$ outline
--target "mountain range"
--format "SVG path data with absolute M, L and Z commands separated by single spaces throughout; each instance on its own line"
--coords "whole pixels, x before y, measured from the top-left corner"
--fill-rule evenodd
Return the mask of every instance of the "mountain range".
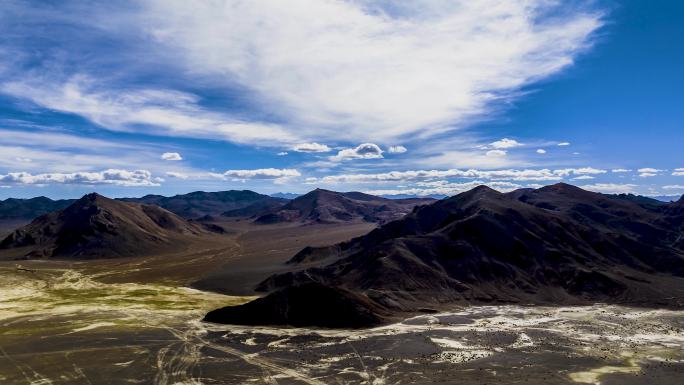
M 397 219 L 410 212 L 415 206 L 432 203 L 435 199 L 389 199 L 358 192 L 341 193 L 322 189 L 317 189 L 291 200 L 281 207 L 256 218 L 254 222 L 265 224 L 287 222 L 312 223 L 330 223 L 369 222 L 384 223 Z
M 350 327 L 370 326 L 392 321 L 397 317 L 423 311 L 434 311 L 460 304 L 584 304 L 597 302 L 618 303 L 645 306 L 684 306 L 684 198 L 669 204 L 642 197 L 598 194 L 562 183 L 537 189 L 522 189 L 507 193 L 501 193 L 484 186 L 417 208 L 401 219 L 387 223 L 365 235 L 340 244 L 321 248 L 306 248 L 292 258 L 290 264 L 302 266 L 300 270 L 271 276 L 256 288 L 269 294 L 245 305 L 222 308 L 209 313 L 205 319 L 214 322 L 246 324 L 287 324 L 297 326 Z M 329 309 L 335 303 L 333 317 L 322 315 L 320 309 Z
M 63 209 L 73 203 L 75 199 L 55 200 L 42 196 L 33 198 L 27 199 L 8 198 L 0 202 L 0 220 L 30 220 L 47 213 Z
M 390 200 L 360 193 L 340 193 L 322 190 L 316 190 L 290 201 L 280 198 L 275 198 L 249 191 L 232 191 L 210 193 L 197 192 L 169 197 L 150 195 L 140 198 L 110 199 L 94 193 L 89 194 L 78 200 L 54 201 L 44 198 L 20 200 L 26 212 L 41 212 L 53 207 L 66 207 L 39 216 L 29 224 L 12 232 L 0 244 L 0 249 L 10 250 L 19 248 L 20 254 L 12 254 L 16 258 L 72 258 L 87 259 L 143 256 L 158 253 L 191 240 L 209 231 L 221 232 L 222 228 L 209 223 L 230 217 L 250 217 L 257 223 L 287 222 L 296 224 L 323 223 L 383 222 L 400 217 L 418 204 L 429 202 L 425 200 Z
M 189 240 L 210 233 L 206 227 L 188 221 L 158 206 L 118 201 L 93 193 L 85 196 L 63 209 L 40 216 L 27 225 L 9 234 L 0 244 L 0 249 L 8 250 L 16 258 L 66 258 L 89 259 L 145 256 L 182 248 Z
M 225 213 L 229 216 L 233 216 L 232 211 L 252 207 L 252 211 L 247 212 L 250 216 L 262 212 L 257 208 L 274 208 L 283 205 L 289 201 L 286 199 L 273 197 L 261 194 L 248 190 L 228 190 L 230 191 L 210 192 L 197 191 L 185 194 L 168 197 L 157 195 L 147 195 L 141 198 L 122 198 L 121 201 L 156 205 L 172 212 L 186 219 L 195 219 L 207 216 L 219 216 Z

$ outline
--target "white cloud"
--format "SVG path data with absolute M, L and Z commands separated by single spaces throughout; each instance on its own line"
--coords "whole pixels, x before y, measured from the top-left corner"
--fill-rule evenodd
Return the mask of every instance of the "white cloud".
M 558 145 L 556 146 L 568 146 L 572 143 L 568 142 L 561 142 L 556 144 Z
M 676 168 L 675 170 L 674 168 L 672 175 L 675 176 L 684 176 L 684 168 Z
M 339 161 L 353 159 L 374 159 L 383 158 L 383 152 L 381 148 L 377 145 L 373 143 L 363 143 L 354 148 L 350 148 L 344 149 L 339 151 L 337 155 L 330 157 L 330 160 L 335 161 Z
M 161 159 L 163 160 L 172 161 L 179 161 L 183 159 L 181 155 L 179 153 L 175 152 L 166 152 L 161 155 Z
M 633 171 L 630 169 L 619 168 L 617 169 L 612 169 L 611 171 L 614 173 L 627 173 Z
M 543 149 L 537 149 L 536 152 L 538 154 L 546 154 L 547 151 Z
M 530 163 L 514 154 L 510 154 L 506 152 L 505 156 L 496 156 L 497 152 L 488 156 L 486 152 L 468 149 L 439 149 L 434 144 L 426 150 L 418 151 L 414 152 L 414 163 L 423 167 L 438 167 L 461 168 L 484 168 L 495 169 L 527 166 Z M 506 151 L 504 150 L 493 150 L 496 151 Z
M 554 172 L 560 175 L 566 176 L 571 174 L 580 175 L 591 175 L 604 174 L 608 172 L 606 170 L 598 169 L 591 167 L 585 167 L 581 168 L 573 168 L 554 170 Z
M 639 177 L 643 178 L 652 177 L 658 176 L 660 172 L 665 171 L 663 170 L 652 168 L 641 168 L 637 170 L 639 174 Z
M 408 151 L 407 148 L 401 145 L 396 145 L 394 146 L 390 146 L 388 150 L 389 153 L 395 153 L 399 154 L 401 153 L 405 153 Z
M 607 171 L 590 167 L 570 168 L 553 170 L 547 169 L 526 169 L 482 170 L 474 169 L 462 170 L 458 169 L 438 170 L 420 170 L 392 171 L 383 173 L 367 174 L 341 174 L 324 176 L 318 180 L 323 183 L 371 183 L 408 181 L 453 178 L 483 179 L 490 180 L 535 181 L 559 181 L 566 177 L 586 175 L 596 175 L 605 173 Z
M 287 177 L 296 177 L 301 176 L 300 172 L 295 169 L 287 169 L 265 168 L 263 169 L 253 169 L 231 170 L 226 170 L 223 174 L 223 176 L 236 178 L 239 179 L 273 179 Z
M 280 156 L 284 156 L 288 155 L 288 152 L 284 151 L 280 152 L 279 151 L 276 155 Z
M 144 170 L 136 170 L 132 171 L 113 169 L 110 169 L 98 172 L 55 173 L 49 173 L 33 174 L 25 172 L 12 172 L 4 175 L 0 174 L 0 184 L 5 185 L 38 185 L 61 184 L 96 185 L 105 184 L 124 186 L 157 186 L 164 180 L 160 178 L 153 178 L 151 172 Z
M 661 188 L 668 190 L 684 190 L 684 185 L 666 185 Z
M 602 193 L 608 194 L 629 193 L 634 193 L 634 189 L 638 185 L 630 184 L 625 184 L 603 183 L 594 184 L 578 186 L 586 190 Z
M 211 111 L 201 107 L 197 95 L 166 89 L 109 89 L 104 85 L 86 76 L 76 75 L 64 82 L 41 78 L 34 78 L 27 80 L 18 80 L 0 85 L 0 91 L 13 96 L 27 99 L 41 106 L 54 110 L 78 114 L 101 126 L 114 131 L 138 132 L 143 125 L 147 132 L 162 135 L 224 139 L 240 143 L 250 143 L 264 145 L 272 145 L 295 142 L 296 135 L 275 124 L 239 120 L 223 113 Z
M 595 177 L 588 175 L 581 175 L 579 176 L 571 179 L 574 180 L 588 180 L 595 179 Z
M 475 181 L 460 183 L 451 183 L 444 181 L 437 181 L 422 187 L 409 188 L 391 189 L 384 189 L 366 190 L 363 192 L 374 195 L 384 195 L 388 196 L 395 195 L 415 195 L 419 196 L 438 195 L 453 195 L 470 190 L 481 185 L 485 185 L 502 192 L 506 192 L 525 187 L 514 183 L 506 182 L 493 182 Z
M 516 140 L 505 138 L 502 139 L 491 143 L 488 145 L 496 149 L 505 149 L 523 146 L 523 144 L 516 141 Z
M 486 156 L 489 157 L 502 157 L 506 156 L 507 152 L 508 151 L 502 150 L 491 150 L 486 152 Z
M 182 173 L 177 172 L 173 172 L 169 171 L 170 172 L 166 172 L 166 176 L 172 178 L 180 179 L 185 180 L 189 178 L 189 175 Z
M 161 160 L 159 156 L 149 151 L 150 144 L 145 142 L 131 142 L 95 139 L 47 128 L 30 126 L 31 131 L 20 131 L 0 129 L 0 172 L 19 170 L 34 173 L 70 173 L 86 171 L 97 171 L 110 168 L 119 169 L 128 169 L 137 167 L 144 164 L 146 169 L 156 172 L 166 171 L 167 163 Z
M 150 35 L 176 53 L 178 61 L 195 73 L 215 79 L 218 84 L 238 84 L 253 92 L 255 102 L 283 116 L 294 132 L 313 139 L 383 141 L 415 133 L 429 134 L 462 127 L 474 117 L 487 115 L 493 102 L 517 96 L 521 87 L 557 73 L 573 63 L 574 57 L 589 45 L 589 35 L 602 25 L 599 14 L 564 7 L 560 2 L 543 0 L 508 2 L 493 0 L 469 1 L 402 3 L 355 1 L 305 1 L 271 2 L 228 0 L 205 2 L 149 0 L 142 19 Z
M 297 144 L 292 147 L 292 150 L 298 152 L 316 152 L 314 153 L 323 152 L 327 152 L 332 151 L 330 147 L 324 144 L 321 144 L 314 142 L 310 143 L 303 143 Z

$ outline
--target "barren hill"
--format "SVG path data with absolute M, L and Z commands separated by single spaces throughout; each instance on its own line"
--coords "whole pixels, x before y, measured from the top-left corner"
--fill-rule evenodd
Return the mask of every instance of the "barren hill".
M 168 211 L 153 205 L 144 205 L 113 200 L 94 193 L 83 197 L 64 209 L 38 217 L 28 225 L 13 232 L 0 243 L 0 248 L 4 249 L 21 248 L 22 255 L 29 258 L 71 258 L 86 259 L 142 256 L 170 250 L 183 244 L 189 238 L 195 237 L 208 233 L 205 229 L 189 222 Z

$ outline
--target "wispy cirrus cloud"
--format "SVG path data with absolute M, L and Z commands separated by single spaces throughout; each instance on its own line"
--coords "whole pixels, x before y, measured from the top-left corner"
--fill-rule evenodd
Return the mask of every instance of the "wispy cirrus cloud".
M 574 8 L 572 12 L 558 12 L 555 18 L 544 18 L 545 13 L 563 10 L 561 3 L 542 0 L 519 2 L 484 1 L 422 2 L 420 7 L 387 7 L 383 3 L 323 1 L 290 1 L 287 5 L 260 1 L 248 2 L 227 0 L 203 3 L 153 0 L 143 3 L 145 28 L 157 41 L 175 51 L 188 68 L 224 83 L 238 83 L 258 95 L 258 102 L 277 112 L 306 137 L 317 139 L 384 141 L 414 133 L 428 134 L 462 127 L 471 119 L 487 112 L 497 100 L 515 97 L 521 87 L 553 74 L 572 64 L 573 58 L 590 44 L 590 35 L 603 24 L 599 13 Z
M 145 130 L 153 134 L 230 140 L 238 143 L 275 144 L 292 142 L 296 140 L 294 134 L 277 125 L 257 121 L 239 120 L 223 112 L 209 110 L 199 105 L 199 99 L 195 94 L 166 89 L 131 89 L 109 88 L 87 76 L 76 75 L 64 81 L 42 78 L 33 78 L 6 82 L 0 85 L 0 92 L 28 100 L 43 107 L 53 110 L 81 115 L 96 124 L 110 130 L 136 133 Z

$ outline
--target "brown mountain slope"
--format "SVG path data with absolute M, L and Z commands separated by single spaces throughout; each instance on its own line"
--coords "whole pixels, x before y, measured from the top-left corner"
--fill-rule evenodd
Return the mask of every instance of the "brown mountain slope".
M 383 223 L 397 219 L 408 213 L 417 205 L 432 203 L 434 199 L 389 199 L 356 192 L 340 193 L 321 189 L 317 189 L 292 200 L 283 206 L 269 213 L 258 217 L 255 222 L 260 223 L 298 222 L 307 223 L 326 223 L 369 222 Z
M 22 255 L 28 258 L 74 258 L 85 259 L 125 257 L 147 255 L 169 250 L 182 244 L 190 237 L 196 237 L 208 232 L 201 227 L 188 222 L 174 214 L 156 206 L 135 204 L 110 199 L 93 193 L 83 197 L 64 209 L 38 217 L 28 225 L 13 232 L 0 243 L 0 248 L 4 249 L 21 248 Z
M 299 294 L 290 288 L 311 283 L 347 290 L 382 309 L 376 315 L 411 313 L 428 306 L 437 309 L 456 304 L 489 303 L 579 304 L 598 302 L 624 303 L 649 306 L 684 306 L 684 217 L 681 210 L 682 201 L 660 206 L 644 205 L 634 201 L 590 192 L 565 184 L 558 184 L 535 190 L 525 189 L 505 194 L 483 187 L 417 209 L 402 219 L 384 225 L 364 236 L 329 248 L 331 262 L 327 266 L 273 276 L 260 285 L 260 289 L 275 291 L 265 300 L 251 305 L 250 314 L 272 315 L 268 309 L 253 310 L 255 306 L 265 307 L 284 302 L 283 293 Z M 227 323 L 269 323 L 268 319 L 248 319 L 237 307 L 223 317 L 210 319 Z M 308 249 L 293 258 L 292 262 L 309 261 L 308 252 L 312 258 L 328 260 L 322 254 L 325 250 Z M 298 314 L 297 324 L 317 325 L 319 320 L 313 316 L 305 323 Z M 287 319 L 273 318 L 270 323 L 290 323 Z

